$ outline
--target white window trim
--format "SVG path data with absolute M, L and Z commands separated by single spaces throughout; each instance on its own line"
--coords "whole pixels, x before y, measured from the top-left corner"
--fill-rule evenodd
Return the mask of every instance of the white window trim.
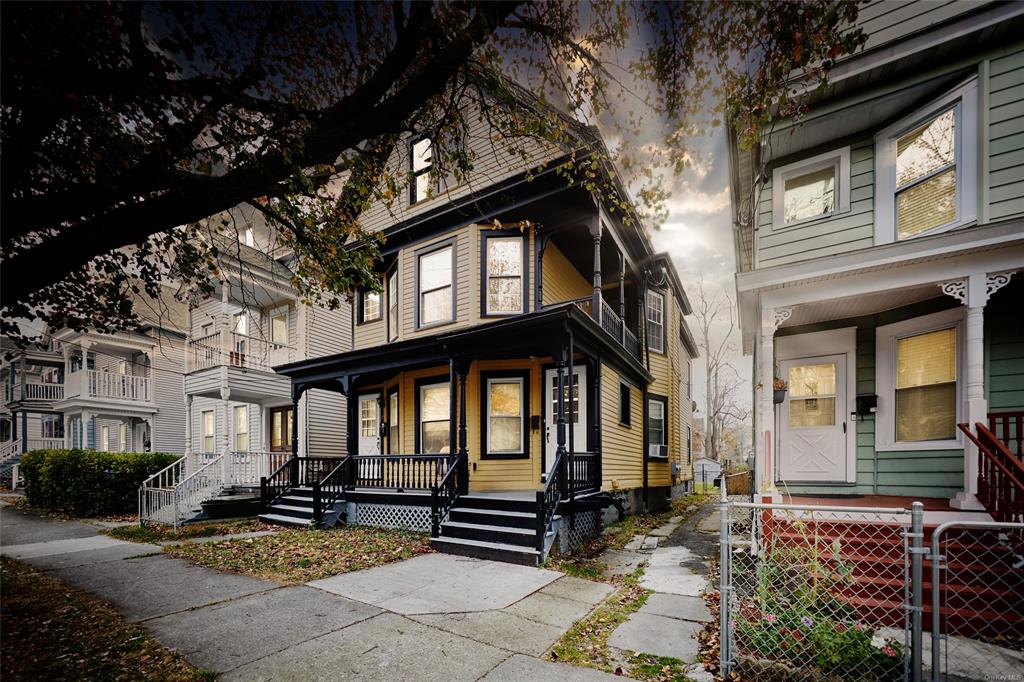
M 209 455 L 215 454 L 216 450 L 216 414 L 215 410 L 202 410 L 200 416 L 200 432 L 201 438 L 200 442 L 202 454 Z M 207 434 L 206 429 L 206 414 L 214 415 L 211 421 L 211 433 Z M 213 438 L 213 446 L 211 450 L 206 450 L 206 438 Z
M 647 293 L 647 308 L 646 313 L 648 329 L 646 329 L 648 340 L 648 345 L 651 351 L 661 354 L 665 354 L 665 348 L 667 328 L 666 321 L 667 317 L 666 312 L 666 297 L 663 292 L 651 289 Z M 652 308 L 650 304 L 651 295 L 660 298 L 660 305 L 661 321 L 657 322 L 651 319 Z M 653 324 L 661 327 L 661 339 L 660 346 L 656 347 L 650 342 L 649 326 Z
M 487 379 L 485 398 L 487 402 L 486 415 L 488 420 L 487 427 L 487 434 L 486 453 L 491 454 L 525 454 L 526 445 L 523 434 L 525 429 L 524 421 L 525 417 L 524 411 L 527 407 L 524 400 L 524 391 L 525 385 L 522 377 L 495 377 Z M 497 450 L 492 447 L 491 442 L 493 431 L 490 424 L 491 415 L 491 388 L 492 384 L 517 384 L 519 388 L 520 411 L 518 432 L 521 440 L 520 448 L 516 450 Z
M 884 129 L 875 136 L 875 246 L 900 241 L 910 241 L 916 238 L 946 232 L 973 222 L 977 219 L 977 120 L 977 78 L 973 77 L 945 95 Z M 957 187 L 957 216 L 951 222 L 902 240 L 896 239 L 895 206 L 895 169 L 897 139 L 950 108 L 956 108 L 955 143 Z
M 883 326 L 876 328 L 876 391 L 878 398 L 878 405 L 875 417 L 875 452 L 896 451 L 959 450 L 964 447 L 961 435 L 957 429 L 954 439 L 930 441 L 898 442 L 895 436 L 895 391 L 896 345 L 898 339 L 952 327 L 956 329 L 957 362 L 956 377 L 956 423 L 962 422 L 966 413 L 964 407 L 965 386 L 964 373 L 966 365 L 965 359 L 964 306 Z
M 268 314 L 268 320 L 269 326 L 268 330 L 271 343 L 274 345 L 288 346 L 291 341 L 290 330 L 290 310 L 288 305 L 282 305 L 270 310 Z M 275 342 L 273 339 L 273 322 L 274 318 L 283 313 L 285 320 L 285 332 L 286 338 L 284 342 Z
M 109 443 L 109 426 L 104 424 L 101 428 L 101 445 L 100 450 L 106 452 L 110 452 Z
M 250 417 L 248 405 L 237 405 L 232 408 L 232 451 L 237 452 L 249 452 L 251 448 L 251 444 L 249 436 L 250 428 Z M 238 414 L 245 414 L 245 430 L 241 431 L 238 427 Z M 245 434 L 246 442 L 246 446 L 244 449 L 240 448 L 238 442 L 239 436 Z
M 850 147 L 847 146 L 773 169 L 772 181 L 772 231 L 778 231 L 818 221 L 824 221 L 850 211 L 850 196 L 851 172 Z M 784 201 L 785 183 L 788 179 L 818 171 L 830 167 L 835 167 L 835 185 L 834 194 L 837 208 L 832 212 L 788 223 L 784 222 Z

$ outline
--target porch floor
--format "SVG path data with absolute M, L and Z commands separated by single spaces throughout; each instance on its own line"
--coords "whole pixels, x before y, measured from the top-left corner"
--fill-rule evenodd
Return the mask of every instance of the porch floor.
M 923 503 L 925 511 L 958 511 L 950 506 L 950 500 L 945 498 L 924 498 L 890 495 L 877 495 L 871 494 L 846 496 L 842 495 L 828 496 L 802 495 L 783 495 L 784 504 L 884 508 L 902 508 L 909 509 L 912 502 L 919 501 Z

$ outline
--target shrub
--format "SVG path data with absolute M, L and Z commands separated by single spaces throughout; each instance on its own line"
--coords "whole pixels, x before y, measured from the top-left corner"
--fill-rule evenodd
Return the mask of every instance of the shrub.
M 116 453 L 88 450 L 74 449 L 70 450 L 36 450 L 23 454 L 20 467 L 27 500 L 31 505 L 56 512 L 86 517 L 129 513 L 137 511 L 139 485 L 148 477 L 179 459 L 181 455 L 164 453 Z

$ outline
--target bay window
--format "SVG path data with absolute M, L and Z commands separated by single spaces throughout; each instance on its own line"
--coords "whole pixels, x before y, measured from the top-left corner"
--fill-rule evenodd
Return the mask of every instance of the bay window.
M 418 255 L 417 271 L 418 326 L 422 327 L 454 320 L 454 245 L 450 243 L 444 247 Z

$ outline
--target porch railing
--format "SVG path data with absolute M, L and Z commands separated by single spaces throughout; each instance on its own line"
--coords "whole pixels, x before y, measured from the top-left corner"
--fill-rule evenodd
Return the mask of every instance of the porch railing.
M 568 497 L 566 454 L 563 450 L 557 454 L 550 473 L 546 481 L 543 489 L 536 492 L 536 548 L 539 553 L 544 553 L 547 532 L 550 527 L 559 503 L 563 499 Z
M 85 370 L 86 391 L 85 395 L 89 397 L 133 401 L 150 401 L 150 381 L 148 377 L 142 376 L 126 375 L 114 372 L 104 372 L 96 370 Z
M 183 457 L 143 482 L 139 490 L 139 523 L 154 522 L 177 526 L 197 513 L 201 508 L 202 503 L 218 495 L 224 488 L 225 482 L 221 455 L 190 471 L 187 457 Z
M 962 423 L 957 426 L 979 449 L 978 499 L 995 520 L 1001 522 L 1024 522 L 1024 465 L 988 427 L 979 422 L 975 425 L 977 433 L 972 433 L 968 424 Z
M 621 341 L 623 322 L 604 298 L 602 296 L 601 301 L 601 326 L 612 337 Z
M 642 360 L 641 346 L 637 337 L 628 327 L 610 304 L 602 296 L 601 301 L 601 312 L 600 325 L 602 330 L 623 346 L 630 355 L 638 360 Z M 596 321 L 597 319 L 593 312 L 592 298 L 590 296 L 548 305 L 563 305 L 568 302 L 575 305 Z
M 440 526 L 455 503 L 463 487 L 459 485 L 459 472 L 465 469 L 459 466 L 461 455 L 457 453 L 446 460 L 446 471 L 438 483 L 431 488 L 431 537 L 438 537 L 440 533 Z
M 23 384 L 23 397 L 28 400 L 37 400 L 54 401 L 63 399 L 64 395 L 64 388 L 63 384 L 51 383 L 30 383 Z
M 1024 411 L 1014 411 L 1012 412 L 996 412 L 988 414 L 989 428 L 997 438 L 1003 442 L 1011 453 L 1015 454 L 1018 460 L 1024 460 Z
M 354 484 L 358 487 L 394 489 L 397 493 L 409 490 L 430 490 L 446 476 L 453 461 L 448 454 L 399 454 L 395 455 L 361 455 L 351 457 L 355 471 Z
M 596 453 L 574 453 L 569 456 L 569 479 L 573 493 L 579 494 L 597 491 L 600 487 L 598 467 L 598 457 Z
M 313 521 L 318 527 L 323 522 L 325 511 L 335 504 L 344 494 L 347 487 L 346 473 L 350 470 L 349 463 L 350 457 L 346 457 L 338 461 L 334 468 L 325 475 L 321 476 L 317 482 L 313 484 Z
M 234 332 L 228 333 L 215 333 L 189 341 L 187 355 L 187 363 L 186 371 L 191 372 L 224 365 L 232 367 L 270 371 L 273 366 L 287 363 L 295 359 L 295 349 L 290 346 Z
M 254 486 L 259 485 L 261 477 L 266 476 L 278 468 L 291 457 L 291 452 L 250 452 L 232 451 L 227 461 L 228 471 L 226 478 L 228 485 L 245 486 Z

